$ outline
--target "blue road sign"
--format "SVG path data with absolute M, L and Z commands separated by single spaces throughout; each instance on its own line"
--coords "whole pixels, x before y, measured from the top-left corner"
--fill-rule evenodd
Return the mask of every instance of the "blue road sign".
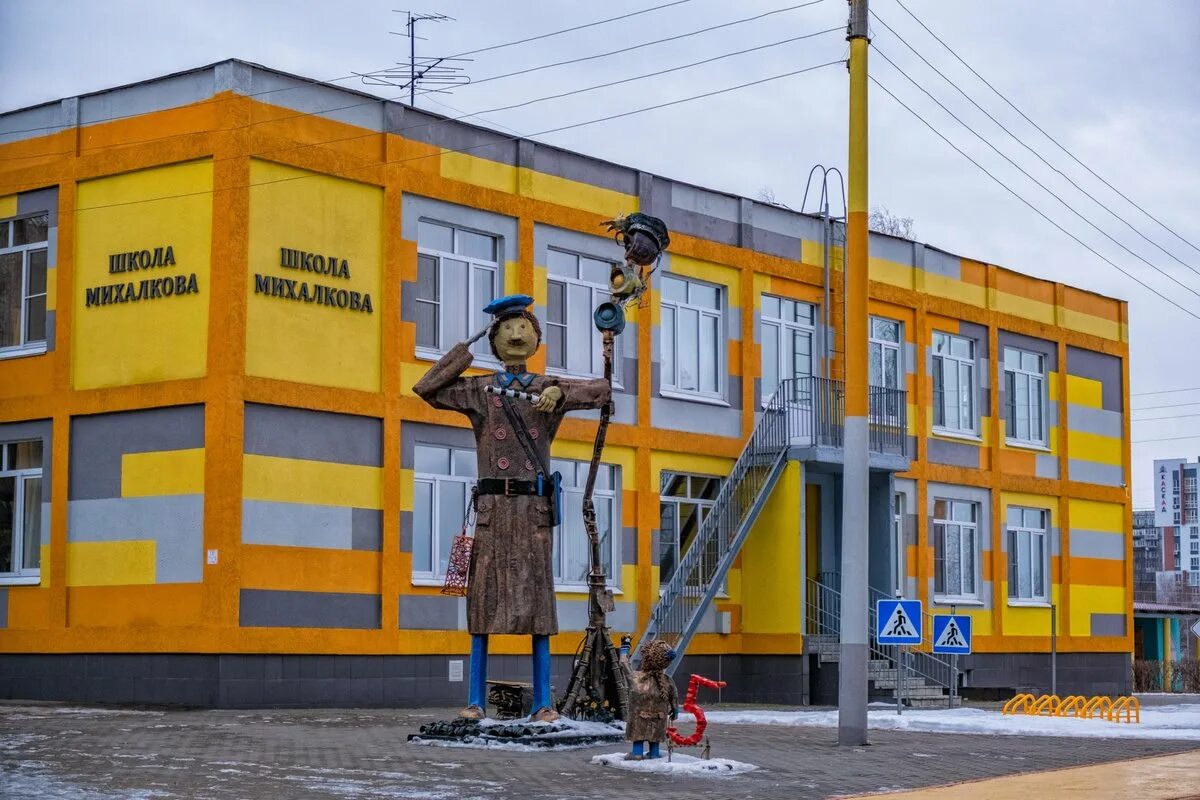
M 905 645 L 920 644 L 922 640 L 922 603 L 918 600 L 879 599 L 877 603 L 877 623 L 876 640 L 881 645 Z
M 934 615 L 933 620 L 933 653 L 966 655 L 972 653 L 972 636 L 971 617 L 967 615 Z

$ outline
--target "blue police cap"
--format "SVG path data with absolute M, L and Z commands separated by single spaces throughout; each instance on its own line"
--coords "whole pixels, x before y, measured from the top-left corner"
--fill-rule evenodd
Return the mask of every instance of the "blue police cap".
M 519 313 L 534 303 L 533 297 L 523 294 L 514 294 L 496 298 L 485 306 L 483 310 L 485 314 L 493 315 L 498 317 L 510 313 Z

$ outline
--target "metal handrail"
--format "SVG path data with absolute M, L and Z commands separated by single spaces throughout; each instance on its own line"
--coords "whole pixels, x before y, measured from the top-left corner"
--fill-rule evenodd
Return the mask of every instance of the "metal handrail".
M 782 400 L 787 410 L 790 437 L 795 442 L 812 446 L 840 448 L 844 446 L 845 390 L 843 381 L 817 377 L 805 377 L 785 381 L 781 384 Z M 869 388 L 868 420 L 869 450 L 877 453 L 906 456 L 908 447 L 906 394 L 904 390 L 874 386 Z

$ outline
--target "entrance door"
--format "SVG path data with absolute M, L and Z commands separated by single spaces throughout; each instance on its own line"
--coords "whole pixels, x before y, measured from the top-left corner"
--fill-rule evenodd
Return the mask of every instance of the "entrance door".
M 805 484 L 805 552 L 806 576 L 814 580 L 818 578 L 820 570 L 821 510 L 821 486 L 814 484 Z

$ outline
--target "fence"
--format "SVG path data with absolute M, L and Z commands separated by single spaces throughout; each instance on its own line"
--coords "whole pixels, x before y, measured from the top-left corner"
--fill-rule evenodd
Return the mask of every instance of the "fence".
M 813 446 L 839 448 L 844 447 L 845 390 L 843 381 L 812 377 L 806 377 L 783 381 L 779 394 L 786 404 L 790 439 L 795 443 Z M 871 387 L 869 391 L 868 419 L 869 447 L 872 452 L 903 456 L 907 454 L 907 408 L 905 390 Z

